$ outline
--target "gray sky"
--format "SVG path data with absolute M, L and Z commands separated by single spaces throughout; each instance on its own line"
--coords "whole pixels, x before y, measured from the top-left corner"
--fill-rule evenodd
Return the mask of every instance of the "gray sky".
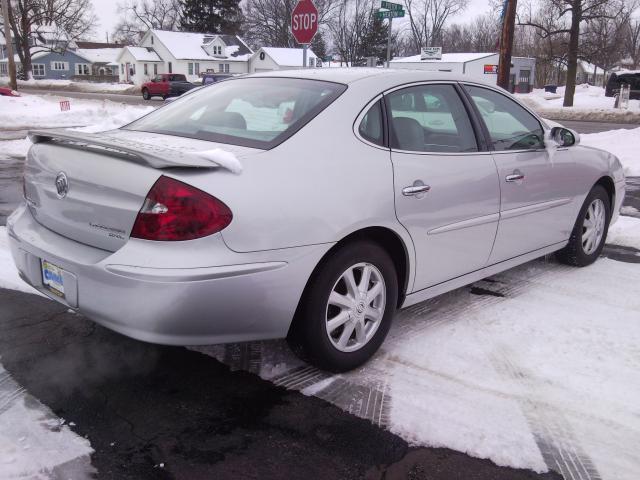
M 100 22 L 96 28 L 93 36 L 93 40 L 102 42 L 106 41 L 106 32 L 109 32 L 110 38 L 117 21 L 117 5 L 118 1 L 110 0 L 92 0 L 95 12 Z M 449 20 L 449 23 L 464 23 L 470 20 L 477 15 L 487 12 L 489 8 L 489 4 L 488 0 L 470 0 L 469 6 L 465 12 Z

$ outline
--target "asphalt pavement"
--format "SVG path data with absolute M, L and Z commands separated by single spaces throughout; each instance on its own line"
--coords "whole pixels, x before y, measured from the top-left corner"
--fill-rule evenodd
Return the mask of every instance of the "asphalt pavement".
M 131 340 L 101 327 L 57 303 L 35 295 L 0 289 L 0 354 L 3 366 L 26 391 L 67 421 L 73 431 L 89 440 L 95 452 L 83 468 L 82 458 L 51 473 L 52 478 L 82 478 L 96 469 L 98 479 L 307 479 L 379 479 L 480 480 L 561 479 L 556 473 L 540 475 L 527 471 L 506 468 L 447 449 L 411 448 L 405 441 L 365 420 L 357 418 L 321 400 L 279 387 L 244 372 L 233 372 L 211 357 L 183 348 L 158 346 Z

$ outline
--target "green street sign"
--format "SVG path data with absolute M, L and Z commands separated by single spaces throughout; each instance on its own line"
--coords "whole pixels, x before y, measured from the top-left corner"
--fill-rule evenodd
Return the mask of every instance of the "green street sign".
M 383 0 L 381 2 L 381 8 L 393 11 L 398 11 L 403 10 L 403 5 L 390 2 Z
M 405 11 L 403 10 L 399 10 L 391 11 L 393 10 L 389 10 L 385 11 L 377 11 L 375 14 L 378 19 L 405 17 Z

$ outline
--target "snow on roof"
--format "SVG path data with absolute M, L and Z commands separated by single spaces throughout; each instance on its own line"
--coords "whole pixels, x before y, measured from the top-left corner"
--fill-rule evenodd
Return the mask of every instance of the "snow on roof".
M 142 47 L 127 46 L 119 52 L 116 58 L 119 58 L 121 54 L 127 49 L 136 61 L 161 62 L 163 62 L 154 50 L 150 48 Z
M 92 63 L 115 63 L 118 57 L 122 50 L 122 48 L 104 48 L 100 49 L 78 49 L 73 53 L 75 53 L 87 59 Z
M 303 49 L 270 47 L 262 47 L 261 50 L 271 57 L 279 66 L 298 66 L 302 67 L 303 63 Z M 311 49 L 307 49 L 307 54 L 308 58 L 316 58 L 316 56 Z
M 150 32 L 163 44 L 176 59 L 193 60 L 211 60 L 219 57 L 211 56 L 203 49 L 203 45 L 208 44 L 218 38 L 222 40 L 226 46 L 225 51 L 225 55 L 230 60 L 246 60 L 254 53 L 241 38 L 235 35 L 195 33 L 187 32 L 180 32 L 160 30 L 151 30 Z
M 391 63 L 397 62 L 398 63 L 430 63 L 434 62 L 451 63 L 463 63 L 495 55 L 498 53 L 444 53 L 441 60 L 427 59 L 429 60 L 421 60 L 421 55 L 409 56 L 411 57 L 398 58 L 391 60 Z

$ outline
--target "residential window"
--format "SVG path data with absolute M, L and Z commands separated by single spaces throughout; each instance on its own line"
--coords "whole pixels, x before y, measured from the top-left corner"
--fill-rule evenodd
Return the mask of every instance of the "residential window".
M 125 71 L 124 64 L 121 64 L 120 69 L 122 74 L 124 74 Z
M 224 73 L 224 64 L 220 63 L 219 65 L 219 69 L 218 71 L 222 73 L 223 71 Z
M 195 74 L 198 75 L 200 74 L 200 65 L 199 63 L 195 63 Z
M 154 39 L 153 34 L 150 38 L 152 46 L 154 43 Z
M 168 62 L 168 73 L 172 73 L 172 62 Z
M 148 75 L 148 65 L 146 62 L 144 65 L 144 74 L 145 76 Z
M 230 69 L 230 65 L 229 64 L 225 64 L 224 68 L 224 72 L 227 73 L 229 73 Z
M 0 63 L 0 73 L 1 75 L 5 75 L 8 74 L 8 65 L 5 63 Z
M 89 65 L 87 64 L 75 64 L 75 71 L 76 75 L 90 75 Z
M 154 75 L 157 75 L 158 73 L 158 65 L 154 63 L 153 68 L 154 66 Z
M 51 66 L 52 70 L 57 71 L 66 71 L 70 68 L 68 62 L 64 62 L 54 61 L 55 62 L 51 62 Z
M 45 65 L 43 64 L 32 64 L 32 71 L 34 76 L 45 76 Z
M 193 75 L 193 63 L 188 63 L 188 73 L 189 75 Z

